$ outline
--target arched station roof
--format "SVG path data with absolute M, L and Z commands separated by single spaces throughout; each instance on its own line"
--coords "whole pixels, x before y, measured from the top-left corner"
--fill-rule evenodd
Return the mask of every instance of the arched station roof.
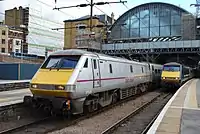
M 146 3 L 135 7 L 129 10 L 117 19 L 111 28 L 111 37 L 114 39 L 118 39 L 122 38 L 126 39 L 135 38 L 146 38 L 161 37 L 165 37 L 180 36 L 181 34 L 181 17 L 183 13 L 187 14 L 191 14 L 189 12 L 184 9 L 174 5 L 166 3 L 160 2 L 153 2 L 149 3 Z

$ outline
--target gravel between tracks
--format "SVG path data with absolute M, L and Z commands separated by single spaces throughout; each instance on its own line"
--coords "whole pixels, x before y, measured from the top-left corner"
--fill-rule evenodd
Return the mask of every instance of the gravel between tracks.
M 150 92 L 146 94 L 139 97 L 135 99 L 125 103 L 119 106 L 117 106 L 109 110 L 92 117 L 79 122 L 76 124 L 65 128 L 51 133 L 49 134 L 60 134 L 64 133 L 71 134 L 82 134 L 80 133 L 89 134 L 98 134 L 102 132 L 114 123 L 121 119 L 131 112 L 135 110 L 137 108 L 148 101 L 152 100 L 154 97 L 160 94 L 159 92 Z
M 6 130 L 11 128 L 15 127 L 29 123 L 30 123 L 41 118 L 45 116 L 46 115 L 40 114 L 38 114 L 34 111 L 30 111 L 32 110 L 27 108 L 29 107 L 25 107 L 21 106 L 13 109 L 12 108 L 1 112 L 0 113 L 0 131 Z
M 172 96 L 172 95 L 167 96 L 169 97 L 164 98 L 161 96 L 154 102 L 149 105 L 145 108 L 138 114 L 134 116 L 128 120 L 119 127 L 112 133 L 114 134 L 141 134 L 142 132 L 145 128 L 151 121 L 156 115 L 156 114 L 160 112 L 161 110 Z

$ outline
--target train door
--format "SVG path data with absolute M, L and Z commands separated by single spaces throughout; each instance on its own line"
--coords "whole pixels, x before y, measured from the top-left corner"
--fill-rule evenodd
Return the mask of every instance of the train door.
M 95 88 L 96 87 L 100 87 L 101 83 L 100 76 L 99 61 L 98 59 L 94 58 L 90 59 L 92 60 L 92 65 L 93 79 L 93 87 Z

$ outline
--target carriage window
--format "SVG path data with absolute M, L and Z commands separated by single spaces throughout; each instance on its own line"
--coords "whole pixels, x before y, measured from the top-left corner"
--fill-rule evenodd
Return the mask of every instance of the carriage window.
M 159 70 L 155 69 L 155 73 L 158 73 L 158 71 Z
M 154 71 L 154 66 L 152 66 L 152 70 Z
M 142 74 L 144 72 L 143 67 L 141 67 L 142 71 Z
M 88 68 L 88 58 L 87 58 L 84 65 L 84 68 Z
M 131 64 L 130 66 L 130 72 L 132 73 L 133 72 L 133 68 Z
M 149 69 L 150 71 L 150 64 L 148 64 Z
M 109 64 L 110 73 L 112 73 L 112 66 L 113 65 Z
M 97 69 L 97 66 L 95 58 L 93 61 L 94 67 L 94 69 Z

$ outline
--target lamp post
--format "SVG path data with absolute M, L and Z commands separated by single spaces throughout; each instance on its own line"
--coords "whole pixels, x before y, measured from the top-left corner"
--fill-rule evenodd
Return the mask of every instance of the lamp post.
M 23 40 L 21 44 L 21 62 L 23 62 L 23 47 L 25 43 L 25 39 L 23 37 Z M 25 25 L 20 25 L 20 27 L 23 31 L 24 36 L 25 34 L 25 29 L 28 27 Z

